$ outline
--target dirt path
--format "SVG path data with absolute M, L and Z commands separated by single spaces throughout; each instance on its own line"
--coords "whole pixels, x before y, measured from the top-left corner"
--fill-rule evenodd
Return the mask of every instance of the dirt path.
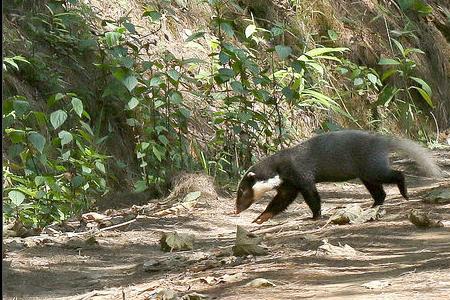
M 179 296 L 195 292 L 207 295 L 213 299 L 301 299 L 305 298 L 326 299 L 450 299 L 450 227 L 419 229 L 408 221 L 406 214 L 411 208 L 420 208 L 431 212 L 446 221 L 450 221 L 450 204 L 442 205 L 425 204 L 421 201 L 423 194 L 437 186 L 450 186 L 449 178 L 438 183 L 420 182 L 409 176 L 410 201 L 405 201 L 394 187 L 387 187 L 386 214 L 381 220 L 357 225 L 329 225 L 314 233 L 303 233 L 322 227 L 336 207 L 351 203 L 361 203 L 363 207 L 368 207 L 373 203 L 363 186 L 357 183 L 321 184 L 319 188 L 324 204 L 322 221 L 309 220 L 309 211 L 300 198 L 285 212 L 263 226 L 256 226 L 250 223 L 265 207 L 266 202 L 259 203 L 238 217 L 227 214 L 233 209 L 233 199 L 221 198 L 197 209 L 187 216 L 158 218 L 142 217 L 126 226 L 96 234 L 97 244 L 87 245 L 68 242 L 67 233 L 56 237 L 42 236 L 22 239 L 10 238 L 5 240 L 8 251 L 3 270 L 6 280 L 6 298 L 29 299 L 153 299 L 160 288 L 175 290 Z M 234 243 L 237 224 L 257 233 L 284 223 L 279 231 L 265 234 L 264 242 L 270 251 L 268 256 L 237 258 L 231 256 L 217 257 L 217 253 Z M 167 253 L 160 251 L 159 242 L 161 232 L 174 230 L 196 234 L 196 242 L 194 251 Z M 348 245 L 359 252 L 350 257 L 316 256 L 316 251 L 324 238 L 333 245 Z M 264 288 L 245 287 L 246 283 L 259 276 L 274 282 L 276 287 Z M 143 263 L 151 261 L 156 265 L 154 272 L 144 272 Z M 438 154 L 443 164 L 448 164 L 450 154 L 443 152 Z M 382 286 L 370 289 L 361 285 L 374 281 Z M 207 276 L 211 283 L 204 282 Z

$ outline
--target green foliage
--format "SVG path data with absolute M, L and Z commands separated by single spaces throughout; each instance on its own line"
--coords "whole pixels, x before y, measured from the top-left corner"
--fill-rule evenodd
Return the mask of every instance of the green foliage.
M 391 39 L 396 49 L 397 55 L 392 58 L 381 58 L 378 64 L 384 67 L 384 71 L 381 75 L 381 79 L 384 84 L 383 88 L 379 94 L 376 106 L 383 106 L 389 109 L 398 120 L 400 120 L 407 132 L 413 135 L 423 135 L 424 131 L 420 122 L 419 116 L 424 114 L 423 109 L 416 105 L 413 96 L 413 91 L 416 91 L 424 101 L 422 107 L 427 106 L 433 109 L 432 94 L 431 87 L 422 79 L 414 76 L 415 70 L 417 66 L 413 58 L 413 55 L 425 53 L 421 50 L 416 48 L 405 48 L 400 42 L 395 39 Z
M 54 221 L 62 221 L 74 213 L 82 211 L 91 205 L 89 198 L 93 194 L 107 192 L 105 163 L 107 156 L 98 153 L 93 142 L 93 137 L 90 131 L 86 129 L 89 125 L 73 112 L 69 113 L 71 106 L 70 102 L 78 98 L 73 94 L 59 95 L 50 98 L 51 108 L 55 107 L 60 108 L 49 114 L 34 109 L 25 97 L 17 96 L 3 100 L 3 112 L 5 139 L 5 144 L 9 145 L 8 159 L 4 160 L 3 171 L 5 183 L 4 191 L 7 196 L 4 200 L 4 216 L 8 219 L 13 218 L 18 219 L 25 225 L 39 227 Z M 86 111 L 82 112 L 89 117 Z
M 419 13 L 425 15 L 427 15 L 431 14 L 433 10 L 431 6 L 427 4 L 424 0 L 399 0 L 397 1 L 401 9 L 405 11 L 411 10 Z
M 99 20 L 103 27 L 90 28 L 85 21 L 91 13 L 83 4 L 69 5 L 64 1 L 49 2 L 25 24 L 29 34 L 52 50 L 51 55 L 34 51 L 35 45 L 29 46 L 30 55 L 7 54 L 3 66 L 5 72 L 15 72 L 34 85 L 42 94 L 49 95 L 45 109 L 38 109 L 36 103 L 20 95 L 14 95 L 3 101 L 4 133 L 9 155 L 4 166 L 5 182 L 5 218 L 17 218 L 27 225 L 39 227 L 54 221 L 60 221 L 89 207 L 96 195 L 107 192 L 110 164 L 102 146 L 113 130 L 112 119 L 129 130 L 140 175 L 134 183 L 135 191 L 141 192 L 153 187 L 163 187 L 174 173 L 183 170 L 193 171 L 202 170 L 220 180 L 237 176 L 254 162 L 256 154 L 263 156 L 290 145 L 296 137 L 295 114 L 320 110 L 340 114 L 353 120 L 326 91 L 330 83 L 326 74 L 328 69 L 335 69 L 345 75 L 360 95 L 381 90 L 377 105 L 392 106 L 405 102 L 401 96 L 416 91 L 431 106 L 431 90 L 425 81 L 413 75 L 415 64 L 411 57 L 418 49 L 406 49 L 394 39 L 399 55 L 380 60 L 380 64 L 388 67 L 381 77 L 371 68 L 356 65 L 340 56 L 349 49 L 337 47 L 321 47 L 299 50 L 293 45 L 283 44 L 286 27 L 278 23 L 267 29 L 260 28 L 254 20 L 246 20 L 243 28 L 230 14 L 229 5 L 239 9 L 235 1 L 207 1 L 213 9 L 209 30 L 200 30 L 189 35 L 184 41 L 203 48 L 208 54 L 204 61 L 193 57 L 176 58 L 169 50 L 156 54 L 149 54 L 149 45 L 127 16 L 114 20 L 109 19 Z M 95 78 L 96 85 L 79 88 L 73 93 L 68 78 L 55 71 L 57 61 L 74 62 L 70 67 L 89 79 Z M 156 7 L 147 7 L 141 17 L 151 22 L 157 31 L 162 27 L 163 15 Z M 399 77 L 409 85 L 392 84 L 388 78 Z M 329 41 L 337 41 L 339 34 L 329 29 Z M 324 128 L 335 129 L 335 124 L 325 123 Z

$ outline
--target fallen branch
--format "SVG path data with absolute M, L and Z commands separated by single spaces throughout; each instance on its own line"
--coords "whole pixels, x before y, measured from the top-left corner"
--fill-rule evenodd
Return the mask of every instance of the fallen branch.
M 136 217 L 135 219 L 130 220 L 123 223 L 118 224 L 103 228 L 99 229 L 99 231 L 97 232 L 101 232 L 120 227 L 130 224 L 136 221 Z

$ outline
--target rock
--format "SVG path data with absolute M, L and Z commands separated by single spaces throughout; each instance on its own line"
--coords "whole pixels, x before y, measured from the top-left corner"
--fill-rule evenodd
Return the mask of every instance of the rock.
M 161 248 L 164 251 L 169 252 L 173 251 L 192 250 L 193 248 L 194 239 L 195 239 L 194 235 L 174 232 L 170 233 L 163 233 L 163 234 L 160 240 Z
M 242 256 L 253 255 L 257 256 L 262 255 L 267 255 L 268 252 L 267 249 L 259 245 L 262 241 L 263 237 L 259 237 L 254 234 L 247 231 L 243 228 L 241 226 L 237 226 L 237 230 L 236 237 L 235 246 L 232 248 L 234 256 Z
M 247 287 L 261 288 L 262 287 L 275 287 L 276 285 L 268 280 L 263 278 L 257 278 L 253 280 L 245 285 Z
M 425 195 L 423 199 L 423 202 L 433 204 L 450 204 L 450 188 L 440 188 L 432 191 Z
M 408 218 L 412 223 L 418 227 L 424 227 L 422 228 L 431 227 L 443 227 L 444 225 L 441 220 L 437 220 L 434 218 L 432 218 L 430 213 L 428 212 L 424 212 L 417 209 L 414 209 L 409 212 L 408 217 Z
M 163 266 L 160 261 L 154 259 L 150 259 L 152 260 L 145 261 L 143 265 L 143 270 L 146 272 L 155 272 L 160 271 L 163 267 Z

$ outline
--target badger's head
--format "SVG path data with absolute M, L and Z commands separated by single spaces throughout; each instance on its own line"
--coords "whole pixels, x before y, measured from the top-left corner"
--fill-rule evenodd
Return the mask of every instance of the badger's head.
M 240 182 L 238 186 L 237 196 L 236 203 L 236 209 L 235 213 L 238 214 L 245 210 L 262 197 L 265 193 L 274 189 L 281 185 L 282 181 L 278 174 L 269 177 L 259 174 L 253 170 L 249 170 L 243 177 Z

